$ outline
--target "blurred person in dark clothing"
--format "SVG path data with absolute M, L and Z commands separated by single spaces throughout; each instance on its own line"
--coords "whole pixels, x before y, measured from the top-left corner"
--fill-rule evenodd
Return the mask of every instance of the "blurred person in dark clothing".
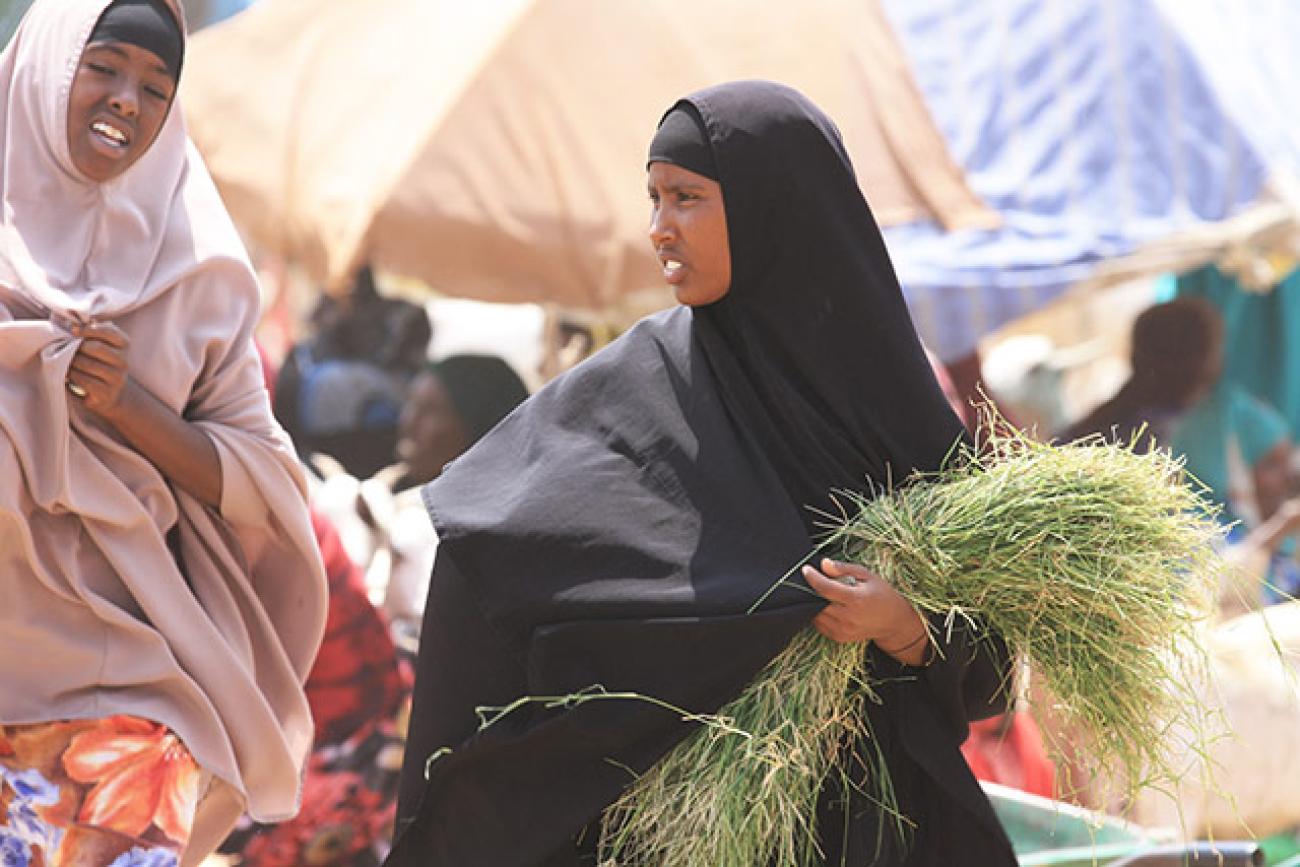
M 433 331 L 425 310 L 415 303 L 380 296 L 370 267 L 362 267 L 349 294 L 340 298 L 323 296 L 312 315 L 313 336 L 296 344 L 286 357 L 278 379 L 274 411 L 306 461 L 314 452 L 329 455 L 354 476 L 366 479 L 392 462 L 396 445 L 398 420 L 412 378 L 425 362 Z
M 344 473 L 327 479 L 314 498 L 314 506 L 327 512 L 344 533 L 352 547 L 353 556 L 362 567 L 370 593 L 392 621 L 395 634 L 415 645 L 438 541 L 421 500 L 420 488 L 440 475 L 446 466 L 480 439 L 528 396 L 526 385 L 505 360 L 491 355 L 457 354 L 429 364 L 413 379 L 399 422 L 396 452 L 400 461 L 363 481 Z

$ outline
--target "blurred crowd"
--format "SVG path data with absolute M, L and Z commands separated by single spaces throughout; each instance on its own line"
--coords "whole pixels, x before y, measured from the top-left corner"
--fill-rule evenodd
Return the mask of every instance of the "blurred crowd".
M 391 842 L 415 652 L 437 540 L 420 497 L 421 488 L 529 395 L 524 379 L 496 355 L 459 353 L 431 361 L 437 346 L 428 312 L 418 304 L 384 296 L 369 268 L 363 268 L 347 293 L 321 296 L 307 319 L 306 335 L 277 360 L 262 350 L 263 370 L 275 413 L 310 471 L 312 522 L 329 580 L 329 607 L 325 638 L 305 688 L 316 725 L 316 744 L 307 773 L 302 808 L 297 817 L 282 824 L 261 825 L 245 820 L 220 850 L 226 857 L 245 865 L 378 865 Z

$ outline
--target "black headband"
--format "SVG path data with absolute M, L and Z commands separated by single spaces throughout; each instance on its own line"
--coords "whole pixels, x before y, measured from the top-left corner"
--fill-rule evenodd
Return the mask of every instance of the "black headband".
M 648 163 L 666 162 L 719 182 L 718 174 L 711 144 L 702 119 L 695 108 L 688 103 L 679 103 L 664 116 L 649 147 Z
M 184 38 L 178 21 L 173 13 L 162 0 L 114 0 L 102 14 L 90 36 L 89 43 L 112 41 L 130 44 L 150 51 L 159 57 L 174 78 L 179 78 L 184 48 Z

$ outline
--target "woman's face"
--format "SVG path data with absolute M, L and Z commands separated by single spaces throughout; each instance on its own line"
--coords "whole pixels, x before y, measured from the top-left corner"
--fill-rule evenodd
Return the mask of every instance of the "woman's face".
M 151 51 L 125 42 L 102 41 L 89 44 L 83 52 L 71 86 L 68 114 L 68 144 L 73 165 L 90 180 L 101 183 L 117 178 L 139 159 L 153 143 L 165 120 L 177 85 L 161 59 Z
M 672 288 L 679 303 L 692 306 L 706 305 L 719 300 L 728 293 L 731 283 L 731 260 L 723 196 L 720 184 L 706 177 L 666 162 L 652 162 L 648 171 L 648 189 L 652 207 L 649 236 L 662 267 L 664 278 Z
M 439 476 L 446 464 L 461 454 L 471 445 L 468 432 L 446 389 L 437 375 L 425 371 L 414 378 L 399 420 L 397 452 L 399 458 L 407 464 L 409 477 L 418 484 L 430 481 Z

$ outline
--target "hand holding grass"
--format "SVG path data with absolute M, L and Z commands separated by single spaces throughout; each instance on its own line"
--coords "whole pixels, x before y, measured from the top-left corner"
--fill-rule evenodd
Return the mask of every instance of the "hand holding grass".
M 1115 444 L 1097 438 L 1063 446 L 1040 443 L 1014 431 L 987 411 L 981 449 L 967 448 L 940 471 L 870 496 L 843 493 L 841 515 L 827 515 L 822 546 L 855 563 L 825 560 L 802 573 L 810 588 L 830 603 L 814 622 L 819 633 L 804 632 L 716 716 L 723 724 L 704 725 L 635 782 L 603 816 L 601 850 L 615 863 L 802 867 L 822 861 L 816 818 L 826 782 L 845 773 L 846 751 L 868 771 L 858 785 L 905 845 L 915 822 L 900 811 L 886 761 L 877 749 L 866 707 L 880 700 L 861 641 L 873 640 L 895 655 L 928 651 L 922 627 L 932 622 L 945 649 L 958 631 L 976 653 L 1028 658 L 1054 698 L 1052 713 L 1077 733 L 1071 745 L 1095 780 L 1108 780 L 1127 801 L 1141 787 L 1171 787 L 1187 772 L 1183 758 L 1208 758 L 1210 709 L 1196 690 L 1207 654 L 1199 638 L 1224 566 L 1215 545 L 1222 532 L 1178 461 L 1163 449 L 1138 449 L 1139 441 Z M 987 700 L 971 698 L 965 712 L 987 712 Z
M 904 664 L 920 665 L 927 654 L 927 625 L 917 609 L 883 578 L 861 565 L 823 558 L 820 571 L 812 566 L 803 566 L 803 576 L 811 588 L 829 603 L 813 620 L 812 625 L 825 637 L 840 643 L 873 641 L 885 652 Z

